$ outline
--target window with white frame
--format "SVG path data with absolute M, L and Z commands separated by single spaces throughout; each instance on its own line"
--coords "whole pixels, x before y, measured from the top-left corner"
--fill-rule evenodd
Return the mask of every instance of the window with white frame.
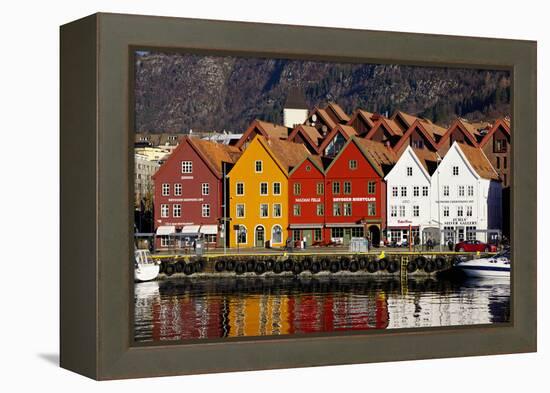
M 340 192 L 340 182 L 335 182 L 337 181 L 333 182 L 332 189 L 333 194 L 339 194 Z
M 300 216 L 301 214 L 301 205 L 299 204 L 294 204 L 293 207 L 293 215 L 296 216 Z
M 447 184 L 446 186 L 443 186 L 443 196 L 449 196 L 450 194 L 450 188 Z
M 324 204 L 317 204 L 316 209 L 317 216 L 323 216 L 324 214 Z
M 317 195 L 323 195 L 324 193 L 324 183 L 320 182 L 321 183 L 317 183 L 316 188 Z
M 163 183 L 162 186 L 162 196 L 169 196 L 170 194 L 170 185 L 167 183 Z
M 349 160 L 349 167 L 352 171 L 353 170 L 357 168 L 357 161 L 355 160 Z
M 427 190 L 429 190 L 428 186 L 423 186 L 422 189 L 422 194 L 425 198 L 426 197 L 429 195 L 429 191 Z
M 169 236 L 161 236 L 161 247 L 169 247 L 171 245 L 170 238 Z
M 260 160 L 256 160 L 255 163 L 255 173 L 262 173 L 263 171 L 263 162 Z
M 343 204 L 344 212 L 343 210 L 344 216 L 351 216 L 352 214 L 352 204 L 350 203 L 345 203 Z
M 452 169 L 453 176 L 458 176 L 459 174 L 459 167 L 457 166 L 453 166 Z
M 413 186 L 413 196 L 415 197 L 419 197 L 420 193 L 420 187 L 418 186 Z
M 260 217 L 265 218 L 269 216 L 269 209 L 268 204 L 260 204 Z
M 465 194 L 465 186 L 461 185 L 459 186 L 458 187 L 458 195 L 459 197 L 463 197 Z
M 342 207 L 340 203 L 334 203 L 333 206 L 333 216 L 341 216 L 342 214 Z
M 202 217 L 210 217 L 210 205 L 208 204 L 202 204 Z
M 466 239 L 469 240 L 476 240 L 476 226 L 467 226 L 466 229 Z
M 443 206 L 443 216 L 445 217 L 449 217 L 450 212 L 449 207 L 450 206 Z
M 209 195 L 209 191 L 210 187 L 209 188 L 209 183 L 202 183 L 201 187 L 202 193 L 202 195 Z
M 463 215 L 464 211 L 463 206 L 457 206 L 457 217 L 463 217 Z
M 367 207 L 367 215 L 370 216 L 375 216 L 376 214 L 376 206 L 375 202 L 371 201 L 372 202 L 368 202 Z
M 398 188 L 397 186 L 393 186 L 392 189 L 392 196 L 394 197 L 398 197 Z
M 390 216 L 393 217 L 397 217 L 397 207 L 396 205 L 392 205 L 391 207 L 390 205 Z
M 182 185 L 178 183 L 179 184 L 174 184 L 174 195 L 177 196 L 181 196 L 182 194 Z
M 237 183 L 236 184 L 236 194 L 237 196 L 241 196 L 244 195 L 245 191 L 244 184 L 243 182 L 239 182 Z
M 401 197 L 406 197 L 407 195 L 407 188 L 406 186 L 402 186 L 401 189 Z
M 406 213 L 406 206 L 404 205 L 400 205 L 399 208 L 399 216 L 401 217 L 405 217 Z
M 420 213 L 420 207 L 417 205 L 413 205 L 413 216 L 415 217 L 419 217 Z
M 468 196 L 474 196 L 474 186 L 470 185 L 468 187 Z
M 272 237 L 271 239 L 272 243 L 277 244 L 283 243 L 282 242 L 282 230 L 281 226 L 277 225 L 275 225 L 272 230 Z
M 322 230 L 319 228 L 315 228 L 314 231 L 314 241 L 318 242 L 322 240 Z
M 412 176 L 413 174 L 413 168 L 411 167 L 407 167 L 406 170 L 407 176 Z
M 273 217 L 275 217 L 277 218 L 282 216 L 282 208 L 280 203 L 274 203 L 273 206 Z
M 236 204 L 236 217 L 240 218 L 244 218 L 245 216 L 245 204 Z
M 161 204 L 161 216 L 162 218 L 166 218 L 169 217 L 169 205 L 167 204 Z
M 472 217 L 473 215 L 473 210 L 472 206 L 467 206 L 466 209 L 466 216 L 468 217 Z
M 179 204 L 174 204 L 173 207 L 173 217 L 181 217 L 181 205 Z
M 369 181 L 367 187 L 368 185 L 367 190 L 368 194 L 375 194 L 376 190 L 376 182 L 374 181 Z
M 281 183 L 279 182 L 274 182 L 273 185 L 273 195 L 280 195 L 281 193 Z
M 261 182 L 260 185 L 260 195 L 264 196 L 267 195 L 268 195 L 268 183 L 266 182 Z
M 181 164 L 181 172 L 185 174 L 187 174 L 192 173 L 193 169 L 193 165 L 192 161 L 182 161 Z
M 344 194 L 351 194 L 352 190 L 351 189 L 352 186 L 350 181 L 345 181 L 344 184 Z
M 294 183 L 293 188 L 294 195 L 301 195 L 301 183 Z

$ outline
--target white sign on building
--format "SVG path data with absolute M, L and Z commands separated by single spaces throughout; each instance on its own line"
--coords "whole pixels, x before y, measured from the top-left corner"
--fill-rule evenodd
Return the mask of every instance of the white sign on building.
M 451 147 L 432 176 L 432 219 L 442 231 L 442 241 L 455 243 L 465 240 L 472 240 L 489 241 L 487 230 L 501 230 L 502 218 L 501 184 L 498 175 L 481 149 L 454 142 Z
M 392 169 L 385 178 L 387 185 L 387 236 L 389 242 L 400 245 L 416 239 L 424 243 L 427 239 L 422 234 L 424 229 L 433 226 L 431 211 L 432 207 L 431 198 L 431 178 L 427 163 L 429 158 L 436 160 L 437 154 L 429 152 L 422 152 L 422 160 L 409 145 Z

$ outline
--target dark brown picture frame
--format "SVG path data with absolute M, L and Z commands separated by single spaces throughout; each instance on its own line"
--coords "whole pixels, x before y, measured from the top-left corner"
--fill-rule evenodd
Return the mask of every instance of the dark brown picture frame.
M 537 324 L 536 273 L 537 258 L 536 251 L 536 42 L 342 29 L 111 14 L 95 14 L 61 27 L 61 170 L 61 266 L 60 315 L 61 337 L 60 362 L 62 367 L 98 380 L 230 371 L 267 369 L 511 353 L 536 351 Z M 336 335 L 271 337 L 197 341 L 149 346 L 133 346 L 131 325 L 133 309 L 131 260 L 133 256 L 132 229 L 133 222 L 132 209 L 133 135 L 129 97 L 132 51 L 136 47 L 262 56 L 376 63 L 504 69 L 512 72 L 512 146 L 511 237 L 514 266 L 512 272 L 511 323 L 492 325 L 340 333 Z

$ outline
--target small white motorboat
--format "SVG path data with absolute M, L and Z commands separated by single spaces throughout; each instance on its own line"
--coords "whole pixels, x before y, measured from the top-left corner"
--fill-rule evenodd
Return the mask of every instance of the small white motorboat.
M 457 268 L 464 272 L 469 277 L 510 277 L 510 267 L 511 269 L 510 253 L 509 249 L 490 257 L 458 262 L 455 266 Z
M 140 282 L 153 280 L 158 276 L 160 269 L 159 263 L 156 263 L 153 259 L 149 250 L 145 249 L 136 249 L 135 252 L 134 273 L 134 277 L 135 281 L 140 281 Z

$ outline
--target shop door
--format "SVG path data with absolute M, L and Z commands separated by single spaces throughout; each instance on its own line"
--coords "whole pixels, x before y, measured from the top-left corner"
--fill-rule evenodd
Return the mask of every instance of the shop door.
M 313 241 L 312 230 L 305 230 L 303 231 L 303 235 L 306 239 L 306 242 L 307 246 L 311 246 L 313 243 Z
M 256 229 L 255 234 L 255 247 L 264 247 L 265 245 L 265 232 L 263 227 L 262 226 L 258 226 Z
M 344 245 L 348 245 L 350 243 L 351 237 L 351 229 L 349 228 L 344 228 L 344 237 L 343 241 Z

